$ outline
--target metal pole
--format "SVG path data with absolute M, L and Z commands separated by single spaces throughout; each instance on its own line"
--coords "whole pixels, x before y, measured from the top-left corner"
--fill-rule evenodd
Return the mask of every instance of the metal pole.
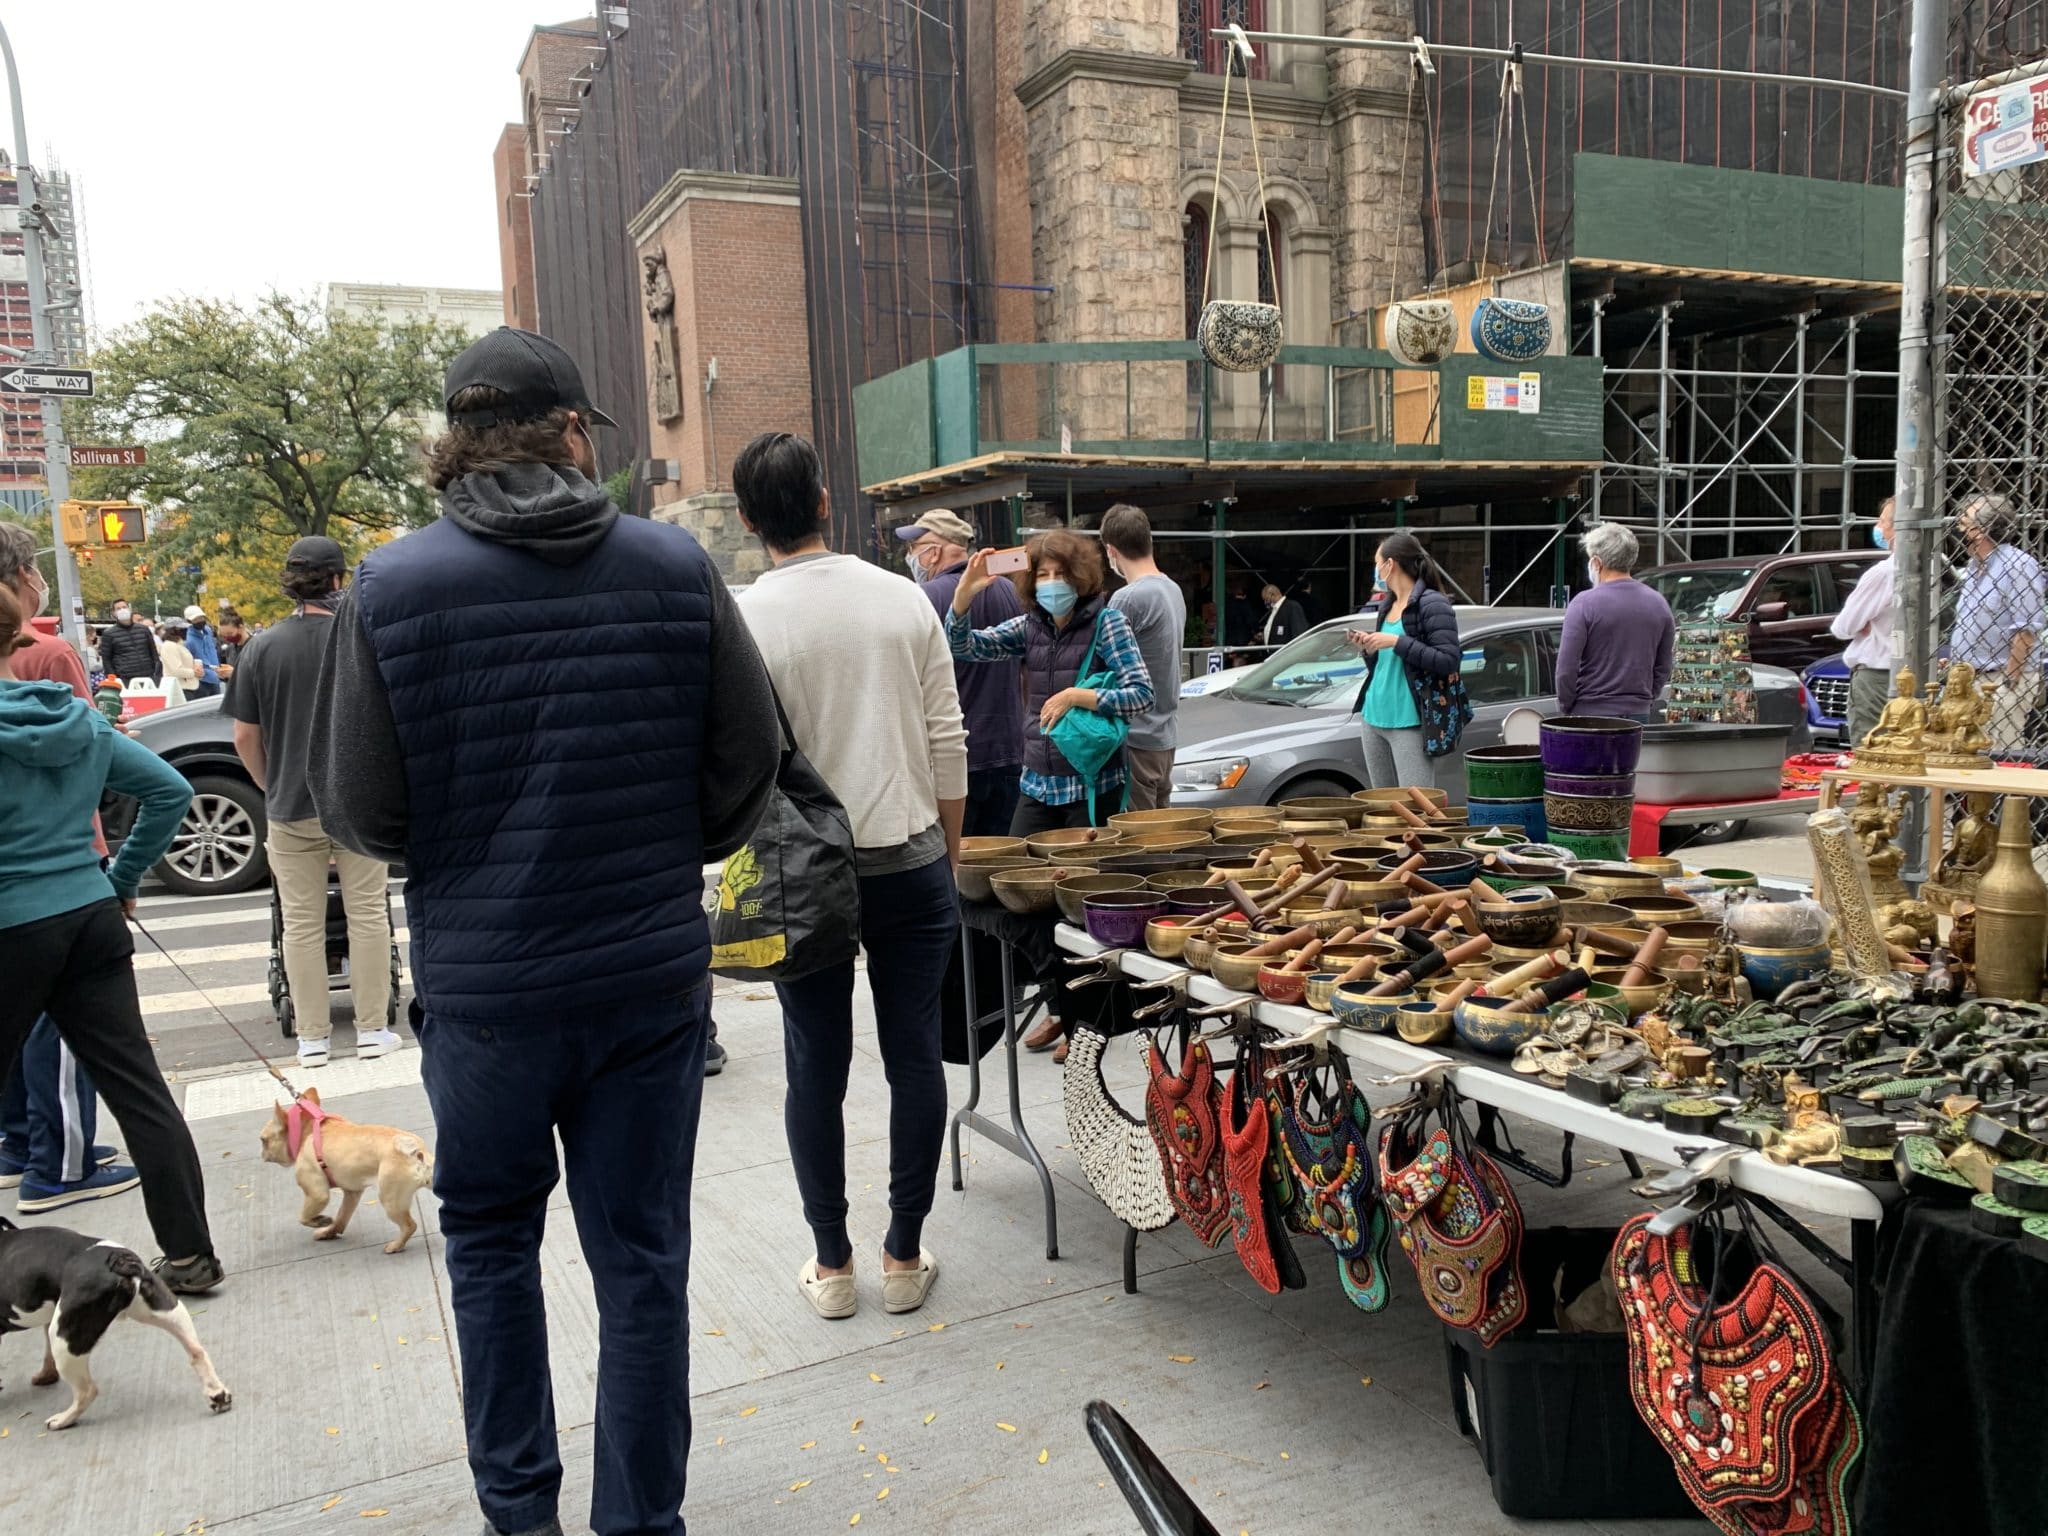
M 1805 444 L 1806 417 L 1809 403 L 1808 388 L 1808 330 L 1810 315 L 1804 312 L 1797 316 L 1795 378 L 1796 409 L 1794 422 L 1792 504 L 1793 541 L 1790 547 L 1803 550 L 1803 528 L 1804 496 L 1807 470 Z
M 1659 306 L 1659 351 L 1656 506 L 1657 540 L 1652 564 L 1660 564 L 1664 562 L 1667 536 L 1667 491 L 1669 452 L 1670 385 L 1671 379 L 1670 333 L 1672 305 L 1668 302 Z
M 15 57 L 4 26 L 0 24 L 0 57 L 4 57 L 11 108 L 19 209 L 27 278 L 34 362 L 56 363 L 51 337 L 40 218 L 30 211 L 35 199 L 24 108 Z M 60 628 L 75 650 L 83 654 L 85 640 L 83 609 L 77 568 L 71 548 L 62 540 L 58 507 L 69 498 L 68 448 L 64 436 L 61 399 L 44 395 L 41 400 L 46 456 L 46 498 L 52 527 Z
M 1605 400 L 1603 400 L 1602 425 L 1601 467 L 1595 469 L 1592 476 L 1591 499 L 1591 520 L 1596 524 L 1602 520 L 1602 502 L 1606 463 L 1609 457 L 1605 442 L 1606 431 Z M 1611 296 L 1603 295 L 1594 298 L 1591 331 L 1591 352 L 1594 357 L 1603 359 L 1604 317 Z M 1603 383 L 1603 396 L 1613 386 Z M 1659 550 L 1653 562 L 1661 560 L 1662 556 Z
M 1847 319 L 1847 345 L 1844 369 L 1841 503 L 1839 521 L 1839 543 L 1842 548 L 1849 548 L 1853 514 L 1853 487 L 1856 464 L 1855 451 L 1855 399 L 1857 376 L 1857 343 L 1861 316 L 1853 313 Z

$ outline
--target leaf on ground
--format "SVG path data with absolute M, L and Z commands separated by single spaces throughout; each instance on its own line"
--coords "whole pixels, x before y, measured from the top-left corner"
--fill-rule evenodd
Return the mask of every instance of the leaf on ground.
M 389 1511 L 383 1508 L 367 1509 L 359 1511 L 359 1518 L 381 1518 L 387 1516 Z
M 710 1329 L 705 1331 L 706 1336 L 711 1337 L 724 1337 L 723 1331 L 718 1329 Z
M 1032 1323 L 1025 1322 L 1013 1323 L 1013 1329 L 1018 1331 L 1027 1330 L 1033 1327 Z
M 1046 1465 L 1049 1460 L 1049 1449 L 1042 1448 L 1037 1459 L 1039 1465 Z
M 801 1490 L 811 1485 L 812 1479 L 806 1478 L 795 1482 L 789 1485 L 789 1491 L 793 1492 Z
M 931 1324 L 927 1330 L 929 1334 L 945 1330 L 946 1324 L 942 1322 Z
M 871 1371 L 868 1375 L 871 1382 L 878 1384 L 884 1383 L 884 1378 L 879 1374 Z
M 1288 1452 L 1283 1451 L 1279 1453 L 1280 1455 L 1280 1459 L 1284 1461 L 1290 1460 L 1291 1458 Z
M 1013 1434 L 1017 1432 L 1016 1426 L 1005 1422 L 998 1421 L 996 1427 L 1002 1431 Z
M 1174 1363 L 1185 1364 L 1194 1363 L 1195 1357 L 1192 1355 L 1171 1355 L 1167 1358 Z
M 715 1445 L 721 1447 L 726 1443 L 725 1438 L 723 1435 L 716 1438 Z
M 396 1342 L 401 1346 L 409 1346 L 409 1339 L 403 1335 L 398 1335 Z
M 1006 1361 L 999 1360 L 995 1365 L 995 1370 L 1000 1371 L 1004 1369 L 1006 1364 Z
M 330 1436 L 338 1436 L 341 1431 L 338 1426 L 329 1426 L 325 1428 L 325 1433 Z
M 1369 1376 L 1364 1376 L 1360 1378 L 1362 1386 L 1369 1387 L 1373 1384 L 1373 1378 Z
M 856 1526 L 860 1523 L 861 1517 L 860 1513 L 855 1513 L 850 1517 L 849 1526 Z
M 1270 1386 L 1270 1381 L 1259 1381 L 1254 1388 L 1255 1391 L 1268 1389 Z
M 936 1412 L 931 1412 L 924 1415 L 923 1423 L 928 1426 L 934 1422 L 937 1416 Z
M 333 1508 L 342 1502 L 342 1496 L 334 1496 L 321 1506 L 321 1511 L 324 1512 Z
M 855 1418 L 850 1425 L 849 1432 L 858 1432 L 865 1420 L 861 1418 Z
M 740 1410 L 738 1416 L 743 1418 L 752 1416 L 759 1411 L 758 1406 L 748 1406 Z
M 878 1453 L 876 1457 L 877 1462 L 885 1466 L 888 1464 L 889 1459 L 885 1453 Z
M 814 1439 L 801 1444 L 799 1450 L 807 1450 L 815 1448 L 817 1443 Z
M 875 1495 L 878 1502 L 887 1498 L 891 1489 L 885 1486 Z

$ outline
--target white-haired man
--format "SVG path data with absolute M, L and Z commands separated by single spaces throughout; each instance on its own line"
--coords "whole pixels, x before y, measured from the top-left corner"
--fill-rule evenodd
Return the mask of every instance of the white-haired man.
M 1590 588 L 1574 597 L 1567 607 L 1556 665 L 1558 703 L 1562 714 L 1603 716 L 1648 721 L 1672 672 L 1675 620 L 1664 597 L 1631 577 L 1640 550 L 1635 536 L 1623 526 L 1608 522 L 1595 525 L 1583 537 Z
M 2009 753 L 2027 745 L 2029 718 L 2040 701 L 2043 687 L 2038 642 L 2047 615 L 2042 565 L 2011 541 L 2017 526 L 2010 500 L 2001 494 L 1974 495 L 1960 510 L 1955 526 L 1969 557 L 1955 611 L 1955 625 L 1949 646 L 1951 662 L 1968 662 L 1982 679 L 1998 684 L 1989 728 L 1994 753 Z

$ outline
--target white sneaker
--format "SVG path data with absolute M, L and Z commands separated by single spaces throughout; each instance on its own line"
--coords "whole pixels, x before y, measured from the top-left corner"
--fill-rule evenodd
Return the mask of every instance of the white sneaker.
M 936 1279 L 938 1268 L 937 1260 L 926 1250 L 921 1249 L 918 1266 L 909 1270 L 883 1269 L 883 1297 L 886 1312 L 897 1314 L 914 1311 L 923 1305 Z
M 387 1028 L 366 1032 L 359 1031 L 357 1037 L 357 1058 L 362 1059 L 375 1059 L 389 1054 L 401 1048 L 402 1041 L 399 1035 Z
M 851 1274 L 834 1276 L 819 1275 L 813 1256 L 806 1260 L 799 1273 L 800 1290 L 818 1315 L 824 1319 L 835 1320 L 853 1316 L 857 1308 L 857 1296 L 854 1278 Z
M 325 1067 L 329 1060 L 329 1042 L 326 1038 L 317 1040 L 300 1038 L 297 1049 L 298 1064 L 302 1067 L 307 1068 Z

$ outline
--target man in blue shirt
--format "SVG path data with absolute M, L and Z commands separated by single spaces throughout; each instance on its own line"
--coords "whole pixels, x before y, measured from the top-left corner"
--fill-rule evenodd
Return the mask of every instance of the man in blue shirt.
M 183 614 L 188 626 L 185 642 L 186 648 L 200 668 L 200 682 L 189 691 L 192 699 L 211 697 L 220 693 L 219 651 L 216 633 L 209 623 L 204 609 L 196 604 L 187 607 Z
M 2008 497 L 1983 493 L 1965 503 L 1955 525 L 1969 556 L 1955 611 L 1955 626 L 1950 645 L 1950 661 L 1970 663 L 1981 678 L 1998 685 L 1989 729 L 1994 753 L 2011 753 L 2028 743 L 2028 720 L 2042 699 L 2042 675 L 2035 651 L 2045 621 L 2043 568 L 2034 558 L 2009 542 L 2016 523 Z

